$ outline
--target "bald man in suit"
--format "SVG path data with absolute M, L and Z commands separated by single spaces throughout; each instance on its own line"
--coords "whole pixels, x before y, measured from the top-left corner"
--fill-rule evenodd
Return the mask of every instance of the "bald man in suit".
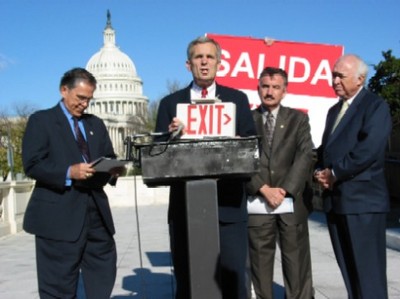
M 386 269 L 386 214 L 389 210 L 389 196 L 386 184 L 384 169 L 386 147 L 391 130 L 391 118 L 388 105 L 383 99 L 367 90 L 364 86 L 367 77 L 368 65 L 359 57 L 352 54 L 341 56 L 334 66 L 332 74 L 332 85 L 336 94 L 340 99 L 328 112 L 321 145 L 318 150 L 318 160 L 315 178 L 324 189 L 323 196 L 324 204 L 330 236 L 337 261 L 341 271 L 350 299 L 388 299 Z

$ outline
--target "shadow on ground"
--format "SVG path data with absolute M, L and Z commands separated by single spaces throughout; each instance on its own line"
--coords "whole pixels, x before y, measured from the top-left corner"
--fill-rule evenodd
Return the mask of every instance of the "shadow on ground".
M 131 293 L 128 295 L 116 295 L 111 298 L 114 299 L 132 299 L 143 298 L 148 299 L 152 298 L 157 299 L 168 299 L 173 298 L 174 290 L 174 282 L 173 273 L 155 273 L 150 271 L 152 270 L 145 268 L 137 268 L 132 270 L 134 274 L 123 278 L 122 284 L 122 288 Z M 171 257 L 170 252 L 146 252 L 147 257 L 153 269 L 159 267 L 169 267 L 171 270 Z
M 142 268 L 143 269 L 137 268 L 139 269 L 133 269 L 133 275 L 127 276 L 123 278 L 122 284 L 122 288 L 131 293 L 128 295 L 116 295 L 110 298 L 115 299 L 132 299 L 143 298 L 166 299 L 172 298 L 173 290 L 173 278 L 172 274 L 158 273 L 152 273 L 150 269 Z

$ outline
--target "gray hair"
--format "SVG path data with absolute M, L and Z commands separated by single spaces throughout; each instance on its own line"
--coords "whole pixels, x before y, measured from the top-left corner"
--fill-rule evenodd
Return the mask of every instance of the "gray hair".
M 346 60 L 351 59 L 351 61 L 356 63 L 356 76 L 361 76 L 365 78 L 367 78 L 368 72 L 368 66 L 361 57 L 355 54 L 346 54 L 342 56 L 337 60 L 336 64 L 342 61 Z
M 217 50 L 217 61 L 220 62 L 221 60 L 221 48 L 220 46 L 215 40 L 210 38 L 206 36 L 201 36 L 197 38 L 190 42 L 187 48 L 187 59 L 190 60 L 193 52 L 193 50 L 192 50 L 195 45 L 201 44 L 210 43 L 214 44 Z
M 60 86 L 58 87 L 66 86 L 70 89 L 75 88 L 78 83 L 82 81 L 84 81 L 96 88 L 97 81 L 96 80 L 94 76 L 88 71 L 86 69 L 77 67 L 67 71 L 64 74 L 60 81 Z

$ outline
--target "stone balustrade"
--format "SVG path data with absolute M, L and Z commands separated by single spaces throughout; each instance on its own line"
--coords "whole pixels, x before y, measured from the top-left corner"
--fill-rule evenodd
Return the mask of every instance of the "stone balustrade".
M 34 186 L 34 180 L 19 180 L 21 181 L 0 182 L 0 237 L 16 233 L 22 230 L 22 226 L 23 216 L 32 191 Z M 168 202 L 169 187 L 163 187 L 149 188 L 143 182 L 141 176 L 119 177 L 116 188 L 108 185 L 104 188 L 108 195 L 111 208 L 112 207 L 143 205 L 164 204 Z M 392 160 L 388 159 L 386 162 L 386 174 L 389 190 L 393 200 L 397 202 L 400 198 L 400 184 L 398 183 L 400 178 L 400 159 Z M 319 196 L 321 191 L 319 187 L 315 184 L 314 189 L 315 196 L 313 200 L 314 209 L 319 210 L 322 208 L 322 202 Z
M 0 182 L 0 237 L 16 233 L 22 230 L 22 223 L 25 210 L 35 183 L 33 180 L 25 180 L 21 181 Z M 111 207 L 145 205 L 163 204 L 168 202 L 169 187 L 148 188 L 143 182 L 141 176 L 135 177 L 123 177 L 119 178 L 116 187 L 106 185 L 105 190 L 108 195 Z
M 0 237 L 5 235 L 17 233 L 18 231 L 22 230 L 22 222 L 24 213 L 31 193 L 34 186 L 34 181 L 28 180 L 22 181 L 0 182 Z

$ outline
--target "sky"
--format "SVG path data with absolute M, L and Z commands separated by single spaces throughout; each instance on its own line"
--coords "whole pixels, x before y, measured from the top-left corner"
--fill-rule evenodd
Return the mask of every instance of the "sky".
M 187 45 L 191 40 L 206 33 L 262 38 L 269 37 L 279 40 L 344 46 L 344 52 L 358 54 L 370 65 L 375 65 L 383 60 L 382 51 L 392 50 L 393 55 L 400 59 L 400 1 L 396 0 L 187 0 L 0 0 L 0 113 L 13 114 L 17 106 L 27 106 L 36 109 L 42 109 L 54 106 L 60 98 L 58 86 L 64 72 L 74 67 L 85 67 L 88 61 L 103 45 L 103 32 L 107 19 L 107 9 L 111 12 L 112 25 L 116 33 L 116 45 L 134 61 L 138 76 L 143 80 L 143 93 L 151 101 L 158 100 L 168 92 L 168 82 L 176 82 L 185 87 L 191 80 L 191 75 L 185 67 Z M 371 66 L 370 77 L 375 72 Z

